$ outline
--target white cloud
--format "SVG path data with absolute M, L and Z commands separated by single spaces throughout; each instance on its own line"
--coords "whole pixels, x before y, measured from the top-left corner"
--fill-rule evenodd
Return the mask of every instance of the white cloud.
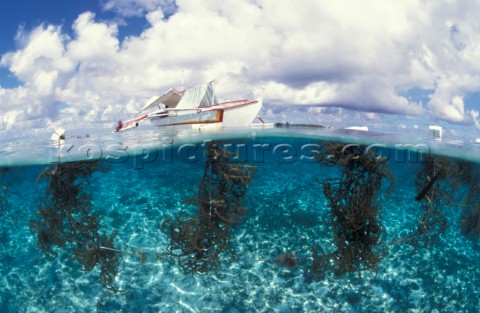
M 478 111 L 476 110 L 471 110 L 470 113 L 473 121 L 476 128 L 480 130 L 480 122 L 479 115 L 480 115 Z
M 89 61 L 92 62 L 107 62 L 118 52 L 119 46 L 119 41 L 117 38 L 118 31 L 116 25 L 108 25 L 104 23 L 96 23 L 94 20 L 94 13 L 88 12 L 80 15 L 74 23 L 73 28 L 76 38 L 68 43 L 66 48 L 70 59 L 83 62 Z
M 360 3 L 354 0 L 328 1 L 307 0 L 301 3 L 283 0 L 209 0 L 205 1 L 189 0 L 168 1 L 158 0 L 104 0 L 103 10 L 112 10 L 124 17 L 144 15 L 149 24 L 140 35 L 119 40 L 118 27 L 114 22 L 99 22 L 91 12 L 82 13 L 72 25 L 74 34 L 69 38 L 61 29 L 69 26 L 42 25 L 30 31 L 20 29 L 17 37 L 19 49 L 1 56 L 1 65 L 8 68 L 24 84 L 20 88 L 0 89 L 1 111 L 8 117 L 1 120 L 0 129 L 12 129 L 21 125 L 40 128 L 52 125 L 52 121 L 62 121 L 75 128 L 89 121 L 113 122 L 126 114 L 132 114 L 149 98 L 179 84 L 182 68 L 188 86 L 216 78 L 219 98 L 239 98 L 262 94 L 265 103 L 287 106 L 291 104 L 330 107 L 336 106 L 371 113 L 423 114 L 462 124 L 478 122 L 478 111 L 466 110 L 464 100 L 467 95 L 480 90 L 480 26 L 475 15 L 480 9 L 477 1 L 452 2 L 447 0 L 432 2 L 413 0 L 390 2 L 375 0 Z M 428 103 L 420 104 L 401 95 L 413 87 L 434 90 Z M 163 17 L 175 12 L 168 20 Z
M 127 17 L 137 16 L 141 16 L 147 12 L 154 11 L 160 9 L 164 12 L 169 15 L 173 14 L 175 12 L 176 8 L 175 0 L 102 0 L 102 6 L 103 10 L 109 11 L 113 11 L 122 16 Z

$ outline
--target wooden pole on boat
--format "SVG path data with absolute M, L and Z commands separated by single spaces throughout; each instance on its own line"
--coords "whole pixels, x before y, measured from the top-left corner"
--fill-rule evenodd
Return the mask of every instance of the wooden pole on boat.
M 211 103 L 212 101 L 211 105 L 217 104 L 215 102 L 214 104 L 215 98 L 215 80 L 211 82 L 213 83 L 212 85 L 213 89 L 212 87 L 212 99 Z
M 183 70 L 182 68 L 181 77 L 181 91 L 184 91 L 184 79 Z

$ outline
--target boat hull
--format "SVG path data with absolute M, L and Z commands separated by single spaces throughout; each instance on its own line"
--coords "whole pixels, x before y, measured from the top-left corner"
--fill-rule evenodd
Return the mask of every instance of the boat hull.
M 238 127 L 249 126 L 255 119 L 257 117 L 262 106 L 262 100 L 256 100 L 226 107 L 223 114 L 223 123 L 224 127 Z
M 222 122 L 223 118 L 223 111 L 194 111 L 192 112 L 184 112 L 179 114 L 175 113 L 170 114 L 165 116 L 153 116 L 149 118 L 151 122 L 155 125 L 160 126 L 166 126 L 189 125 L 211 123 L 217 123 Z
M 149 119 L 154 125 L 161 126 L 194 125 L 221 123 L 225 127 L 237 127 L 248 126 L 257 116 L 262 106 L 262 100 L 243 101 L 234 101 L 217 105 L 211 107 L 194 110 L 178 111 L 173 110 L 167 114 L 150 116 Z

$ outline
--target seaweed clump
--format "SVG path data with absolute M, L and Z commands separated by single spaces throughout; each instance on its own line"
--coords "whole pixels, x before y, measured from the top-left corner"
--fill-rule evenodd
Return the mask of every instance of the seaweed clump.
M 100 268 L 100 279 L 103 286 L 110 291 L 117 291 L 113 284 L 114 278 L 118 271 L 118 262 L 121 254 L 114 248 L 113 243 L 115 232 L 108 236 L 100 231 L 103 228 L 91 202 L 91 192 L 89 186 L 88 177 L 97 170 L 106 171 L 98 161 L 73 162 L 52 164 L 41 173 L 37 180 L 45 178 L 48 184 L 44 198 L 37 211 L 38 217 L 30 220 L 30 229 L 37 234 L 37 240 L 40 247 L 48 256 L 52 257 L 56 256 L 56 247 L 68 247 L 72 249 L 75 259 L 83 266 L 84 270 L 90 271 L 98 264 Z
M 461 232 L 467 235 L 471 231 L 475 234 L 476 222 L 476 215 L 480 213 L 476 213 L 475 206 L 478 206 L 478 199 L 476 199 L 477 187 L 480 181 L 476 173 L 474 163 L 463 160 L 443 156 L 431 155 L 425 155 L 424 160 L 417 171 L 415 184 L 417 193 L 416 201 L 421 202 L 421 214 L 415 231 L 407 238 L 403 240 L 412 245 L 414 249 L 432 247 L 439 239 L 448 227 L 448 221 L 446 215 L 446 208 L 458 209 L 462 208 L 461 227 Z M 468 196 L 464 198 L 464 193 L 458 191 L 463 188 L 469 188 L 470 191 Z
M 295 252 L 291 252 L 293 253 L 283 253 L 278 256 L 275 260 L 276 265 L 280 267 L 285 267 L 291 269 L 296 268 L 298 265 L 297 258 Z
M 417 196 L 415 200 L 421 202 L 421 215 L 419 219 L 417 227 L 413 234 L 404 241 L 409 243 L 415 248 L 427 248 L 432 246 L 445 231 L 448 225 L 443 209 L 447 202 L 449 202 L 446 196 L 448 193 L 448 185 L 445 183 L 449 173 L 448 169 L 453 164 L 449 158 L 432 155 L 426 155 L 424 160 L 416 174 L 415 186 L 417 192 Z
M 448 221 L 446 215 L 448 209 L 461 210 L 460 223 L 460 232 L 466 237 L 475 242 L 480 238 L 480 169 L 475 163 L 464 160 L 435 155 L 426 155 L 416 174 L 416 189 L 418 194 L 416 200 L 421 202 L 421 213 L 416 230 L 408 238 L 401 240 L 409 243 L 415 248 L 428 248 L 435 244 L 448 227 Z
M 114 284 L 115 278 L 118 271 L 120 252 L 115 249 L 113 241 L 117 233 L 118 232 L 114 231 L 108 236 L 104 233 L 102 234 L 96 233 L 92 240 L 87 242 L 77 243 L 74 255 L 77 260 L 84 268 L 87 271 L 94 269 L 97 264 L 100 266 L 100 281 L 103 287 L 113 292 L 117 292 L 118 291 Z
M 313 251 L 312 275 L 319 277 L 329 270 L 337 275 L 368 270 L 376 271 L 385 252 L 384 237 L 384 229 L 380 219 L 381 213 L 380 192 L 384 179 L 390 180 L 390 184 L 387 193 L 391 193 L 395 186 L 395 180 L 387 166 L 387 158 L 379 156 L 374 152 L 361 145 L 347 145 L 340 143 L 322 143 L 324 150 L 315 155 L 322 166 L 338 166 L 341 171 L 340 176 L 336 178 L 329 178 L 323 181 L 323 191 L 330 209 L 330 225 L 333 231 L 335 250 L 328 253 L 319 254 L 314 246 Z
M 236 154 L 222 148 L 215 143 L 206 148 L 207 159 L 202 178 L 199 185 L 198 196 L 194 201 L 198 207 L 196 216 L 182 215 L 175 218 L 169 217 L 162 222 L 162 231 L 170 237 L 167 255 L 176 258 L 180 267 L 187 273 L 204 273 L 217 270 L 220 265 L 220 253 L 233 253 L 230 241 L 232 230 L 247 212 L 241 202 L 245 195 L 248 187 L 257 168 L 241 163 L 235 163 L 229 162 Z
M 478 166 L 472 168 L 468 171 L 469 175 L 468 178 L 469 186 L 468 193 L 465 200 L 462 210 L 460 218 L 460 232 L 467 238 L 476 243 L 480 237 L 480 170 Z
M 462 211 L 461 219 L 460 224 L 460 230 L 463 235 L 474 242 L 477 242 L 480 237 L 480 206 L 476 205 L 478 206 L 473 207 L 469 207 Z

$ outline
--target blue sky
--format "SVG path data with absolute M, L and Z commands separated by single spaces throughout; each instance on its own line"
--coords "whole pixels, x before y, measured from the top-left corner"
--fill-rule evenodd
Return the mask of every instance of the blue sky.
M 262 96 L 266 105 L 262 114 L 273 121 L 290 120 L 324 124 L 341 127 L 351 124 L 367 124 L 381 131 L 402 131 L 433 123 L 441 124 L 460 136 L 480 137 L 480 26 L 476 12 L 480 12 L 480 4 L 473 0 L 454 2 L 446 0 L 433 1 L 411 0 L 398 1 L 306 0 L 300 5 L 296 2 L 284 0 L 69 0 L 0 0 L 0 130 L 4 133 L 47 133 L 56 127 L 81 128 L 86 124 L 109 128 L 117 120 L 134 116 L 148 99 L 180 84 L 182 70 L 187 86 L 215 79 L 220 100 Z
M 70 31 L 69 27 L 80 13 L 90 10 L 103 13 L 99 1 L 75 1 L 53 0 L 42 1 L 28 0 L 0 0 L 0 15 L 2 20 L 0 30 L 0 55 L 16 49 L 18 45 L 15 41 L 17 31 L 22 29 L 26 30 L 33 29 L 44 23 L 51 23 L 59 25 L 66 25 L 65 31 Z M 5 66 L 0 69 L 0 86 L 7 87 L 13 87 L 21 83 L 9 71 Z
M 0 9 L 2 20 L 2 26 L 0 29 L 1 47 L 0 47 L 2 54 L 15 48 L 15 43 L 14 39 L 17 31 L 21 26 L 27 29 L 32 29 L 43 23 L 63 24 L 68 26 L 83 12 L 91 10 L 97 12 L 101 11 L 101 7 L 99 1 L 82 1 L 48 0 L 44 1 L 26 0 L 0 0 Z

